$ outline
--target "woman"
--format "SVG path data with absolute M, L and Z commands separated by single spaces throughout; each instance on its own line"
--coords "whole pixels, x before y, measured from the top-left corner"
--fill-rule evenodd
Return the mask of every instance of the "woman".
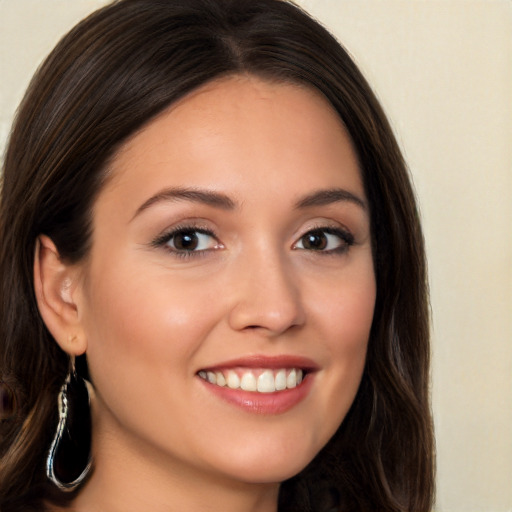
M 414 200 L 405 166 L 390 128 L 370 88 L 344 50 L 324 29 L 293 5 L 274 0 L 121 0 L 96 12 L 65 36 L 38 72 L 20 108 L 6 154 L 1 205 L 2 250 L 1 379 L 13 406 L 2 422 L 0 510 L 13 510 L 237 510 L 270 511 L 430 510 L 433 484 L 433 446 L 428 396 L 428 321 L 423 243 Z

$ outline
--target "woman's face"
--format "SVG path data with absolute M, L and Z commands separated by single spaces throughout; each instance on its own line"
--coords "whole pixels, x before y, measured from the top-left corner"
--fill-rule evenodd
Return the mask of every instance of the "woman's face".
M 175 474 L 210 475 L 251 483 L 279 482 L 301 471 L 338 429 L 354 398 L 363 372 L 376 291 L 372 258 L 368 207 L 354 150 L 340 120 L 320 94 L 298 86 L 265 82 L 253 77 L 235 77 L 208 84 L 171 107 L 131 139 L 112 161 L 110 178 L 94 204 L 92 250 L 84 266 L 76 303 L 87 341 L 87 356 L 96 393 L 94 410 L 96 447 L 109 438 L 109 457 L 123 467 L 138 458 Z

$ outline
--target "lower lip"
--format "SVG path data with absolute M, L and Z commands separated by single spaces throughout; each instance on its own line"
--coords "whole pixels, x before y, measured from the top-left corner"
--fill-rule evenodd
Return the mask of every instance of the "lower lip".
M 228 387 L 223 387 L 212 384 L 199 377 L 198 377 L 207 389 L 226 402 L 248 412 L 259 414 L 280 414 L 286 412 L 296 406 L 306 398 L 312 386 L 313 378 L 313 374 L 309 373 L 297 387 L 290 389 L 268 393 L 262 393 L 246 391 L 239 389 L 232 389 Z

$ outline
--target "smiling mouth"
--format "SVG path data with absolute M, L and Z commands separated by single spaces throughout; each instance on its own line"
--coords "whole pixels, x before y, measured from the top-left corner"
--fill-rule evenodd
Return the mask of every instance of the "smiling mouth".
M 295 388 L 301 384 L 305 376 L 305 370 L 298 368 L 264 369 L 266 368 L 252 369 L 233 368 L 228 370 L 220 371 L 200 370 L 197 375 L 202 379 L 209 383 L 220 387 L 224 387 L 235 390 L 239 389 L 245 391 L 260 393 L 271 393 Z

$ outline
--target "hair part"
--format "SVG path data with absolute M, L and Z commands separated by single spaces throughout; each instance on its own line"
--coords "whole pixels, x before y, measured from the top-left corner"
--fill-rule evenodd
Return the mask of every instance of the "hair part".
M 93 13 L 64 37 L 37 72 L 20 106 L 6 153 L 0 205 L 0 270 L 1 274 L 0 335 L 0 378 L 12 388 L 18 407 L 9 418 L 0 419 L 0 511 L 13 511 L 63 496 L 51 491 L 44 474 L 44 459 L 57 421 L 56 398 L 68 370 L 68 357 L 56 344 L 39 315 L 33 289 L 34 247 L 38 234 L 46 234 L 54 241 L 62 258 L 71 263 L 85 259 L 90 248 L 92 206 L 108 175 L 108 164 L 126 140 L 172 104 L 205 83 L 228 75 L 246 74 L 305 86 L 321 92 L 339 114 L 355 146 L 369 203 L 377 296 L 365 370 L 355 402 L 337 433 L 306 469 L 282 485 L 278 511 L 375 510 L 422 512 L 431 509 L 434 482 L 433 438 L 429 399 L 429 318 L 424 247 L 416 204 L 406 167 L 388 122 L 376 98 L 349 55 L 328 32 L 297 7 L 283 0 L 120 0 Z

